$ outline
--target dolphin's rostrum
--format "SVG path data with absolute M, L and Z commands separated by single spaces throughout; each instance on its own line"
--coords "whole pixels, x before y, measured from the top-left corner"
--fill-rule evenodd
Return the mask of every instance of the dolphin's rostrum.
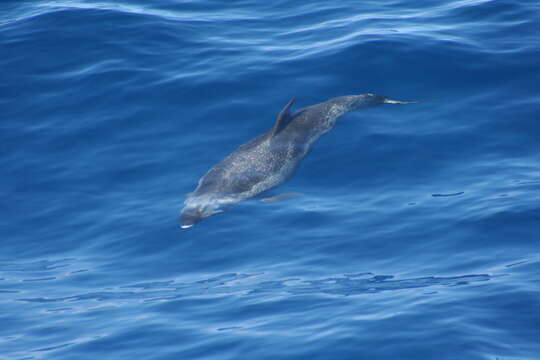
M 223 207 L 255 196 L 279 185 L 287 180 L 318 138 L 333 128 L 337 120 L 342 114 L 365 107 L 383 104 L 407 104 L 411 102 L 391 100 L 384 96 L 372 94 L 363 94 L 337 97 L 318 104 L 307 107 L 293 114 L 289 111 L 295 101 L 294 96 L 278 115 L 274 127 L 241 146 L 212 168 L 201 178 L 195 191 L 188 194 L 181 215 L 181 228 L 188 228 L 206 217 L 223 211 Z

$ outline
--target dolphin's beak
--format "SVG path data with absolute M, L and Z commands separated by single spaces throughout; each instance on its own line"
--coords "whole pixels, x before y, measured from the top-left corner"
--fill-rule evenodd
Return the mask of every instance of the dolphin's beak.
M 182 212 L 180 216 L 180 226 L 182 229 L 186 229 L 190 228 L 197 223 L 202 219 L 201 213 L 198 208 L 185 208 Z

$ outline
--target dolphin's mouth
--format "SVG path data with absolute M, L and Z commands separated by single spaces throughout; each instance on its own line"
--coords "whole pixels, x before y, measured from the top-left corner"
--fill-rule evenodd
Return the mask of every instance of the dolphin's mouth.
M 191 227 L 194 225 L 192 224 L 188 225 L 181 225 L 179 226 L 183 229 L 186 229 Z

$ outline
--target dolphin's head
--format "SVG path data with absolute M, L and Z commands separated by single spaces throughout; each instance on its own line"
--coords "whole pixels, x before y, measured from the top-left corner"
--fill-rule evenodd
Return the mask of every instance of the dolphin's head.
M 224 211 L 219 209 L 218 209 L 215 203 L 211 201 L 202 201 L 198 198 L 193 198 L 188 196 L 188 198 L 185 203 L 185 206 L 181 212 L 180 217 L 180 227 L 185 229 L 191 227 L 205 218 Z
M 203 213 L 197 208 L 187 208 L 187 207 L 182 210 L 180 217 L 180 227 L 184 229 L 192 227 L 193 225 L 197 223 L 204 218 Z

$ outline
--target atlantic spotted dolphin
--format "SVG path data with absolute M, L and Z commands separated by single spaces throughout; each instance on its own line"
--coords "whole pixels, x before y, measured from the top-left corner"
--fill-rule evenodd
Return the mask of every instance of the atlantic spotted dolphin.
M 371 106 L 383 104 L 407 104 L 412 102 L 391 100 L 384 96 L 372 94 L 363 94 L 337 97 L 318 104 L 307 107 L 291 115 L 290 110 L 295 101 L 294 97 L 289 101 L 278 115 L 274 125 L 271 129 L 244 144 L 212 168 L 199 180 L 197 188 L 193 192 L 188 194 L 181 215 L 181 228 L 188 228 L 205 218 L 223 211 L 224 207 L 255 196 L 278 186 L 288 180 L 301 161 L 307 154 L 315 141 L 334 127 L 338 118 L 347 112 Z

